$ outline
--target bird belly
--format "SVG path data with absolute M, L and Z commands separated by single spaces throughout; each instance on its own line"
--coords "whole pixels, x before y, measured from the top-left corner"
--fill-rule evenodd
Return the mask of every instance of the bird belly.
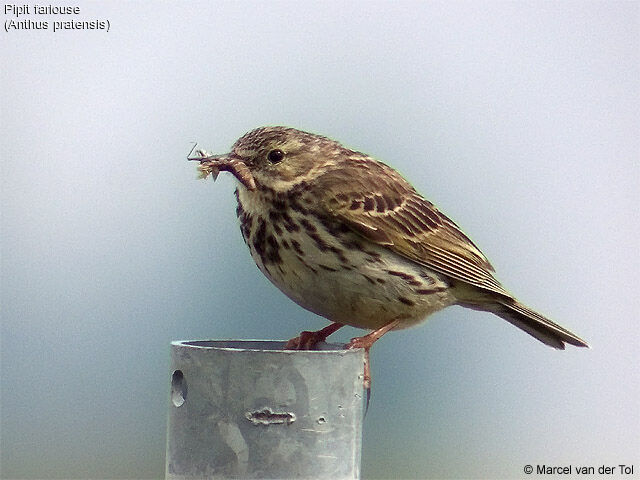
M 323 270 L 322 266 L 309 274 L 308 266 L 291 264 L 291 270 L 285 274 L 281 272 L 266 273 L 267 277 L 290 298 L 303 307 L 332 321 L 367 329 L 376 329 L 396 319 L 401 319 L 397 329 L 409 327 L 421 322 L 431 314 L 456 302 L 444 285 L 438 278 L 400 262 L 394 263 L 386 259 L 384 271 L 373 268 L 366 262 L 353 262 L 350 269 L 342 269 L 338 266 L 334 267 L 336 271 Z M 396 277 L 386 272 L 387 267 L 390 272 L 406 274 L 406 279 Z
M 430 314 L 455 303 L 446 278 L 381 246 L 367 241 L 351 231 L 330 231 L 320 222 L 315 222 L 307 215 L 299 214 L 280 218 L 274 215 L 268 222 L 265 217 L 252 224 L 252 229 L 242 229 L 254 261 L 271 282 L 290 298 L 304 308 L 333 321 L 361 328 L 376 329 L 396 319 L 402 320 L 397 328 L 406 328 L 422 321 Z

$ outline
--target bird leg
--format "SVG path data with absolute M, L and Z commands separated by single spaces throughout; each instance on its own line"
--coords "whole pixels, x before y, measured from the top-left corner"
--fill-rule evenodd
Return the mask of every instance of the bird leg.
M 327 337 L 345 325 L 343 324 L 335 322 L 318 331 L 302 331 L 299 336 L 291 339 L 286 343 L 284 349 L 291 350 L 313 350 L 318 343 L 326 341 Z M 357 348 L 356 346 L 351 348 Z
M 369 356 L 369 352 L 372 345 L 385 334 L 397 326 L 400 320 L 396 319 L 375 330 L 364 336 L 352 338 L 346 347 L 348 349 L 365 348 L 365 360 L 364 369 L 363 386 L 367 391 L 367 396 L 368 398 L 371 385 L 370 365 Z
M 363 348 L 365 352 L 363 380 L 363 387 L 366 391 L 366 404 L 365 415 L 369 407 L 371 387 L 371 381 L 369 352 L 372 345 L 385 334 L 397 326 L 401 320 L 397 319 L 388 323 L 364 336 L 352 338 L 345 348 L 350 349 Z M 318 331 L 304 331 L 298 336 L 289 340 L 285 345 L 284 349 L 291 350 L 313 350 L 318 343 L 326 341 L 327 337 L 345 325 L 335 322 Z

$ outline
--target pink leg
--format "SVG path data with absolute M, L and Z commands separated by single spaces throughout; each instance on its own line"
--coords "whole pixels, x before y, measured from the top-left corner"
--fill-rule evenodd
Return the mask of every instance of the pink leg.
M 380 328 L 375 330 L 364 336 L 352 338 L 346 348 L 350 349 L 361 348 L 365 348 L 365 360 L 363 384 L 364 388 L 369 392 L 371 384 L 369 353 L 371 346 L 385 334 L 397 326 L 400 320 L 394 320 Z

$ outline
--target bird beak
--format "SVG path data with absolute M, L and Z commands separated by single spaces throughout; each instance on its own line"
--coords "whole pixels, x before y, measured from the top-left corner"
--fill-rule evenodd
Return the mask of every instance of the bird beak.
M 188 160 L 201 162 L 198 168 L 201 178 L 206 178 L 210 175 L 216 179 L 220 171 L 227 171 L 233 174 L 239 182 L 243 184 L 248 190 L 256 190 L 256 184 L 252 174 L 248 167 L 242 158 L 232 153 L 220 155 L 209 155 L 204 151 L 199 149 L 195 151 L 195 145 L 188 157 Z

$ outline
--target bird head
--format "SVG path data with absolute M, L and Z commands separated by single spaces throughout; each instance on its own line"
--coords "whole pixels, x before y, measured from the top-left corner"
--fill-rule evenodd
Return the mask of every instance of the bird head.
M 249 190 L 271 189 L 276 192 L 285 192 L 294 186 L 310 179 L 335 164 L 341 153 L 347 150 L 336 142 L 325 137 L 287 127 L 274 126 L 257 128 L 247 133 L 237 140 L 229 153 L 221 155 L 208 155 L 198 150 L 198 155 L 188 159 L 200 161 L 200 174 L 204 179 L 210 174 L 216 178 L 219 171 L 227 171 L 233 174 L 243 187 Z

